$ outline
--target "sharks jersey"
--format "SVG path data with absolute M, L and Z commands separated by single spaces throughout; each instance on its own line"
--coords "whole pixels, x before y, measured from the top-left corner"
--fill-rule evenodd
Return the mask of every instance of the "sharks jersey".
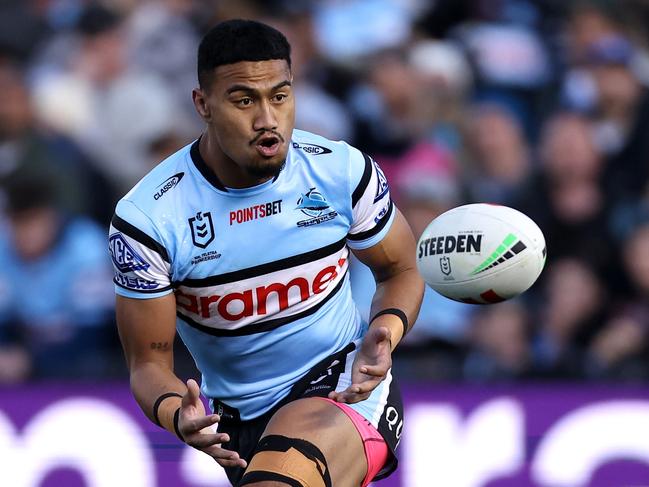
M 150 172 L 118 203 L 109 233 L 109 245 L 115 271 L 114 283 L 117 294 L 131 298 L 155 298 L 174 292 L 177 304 L 177 329 L 202 374 L 202 393 L 239 410 L 242 419 L 251 419 L 274 407 L 312 366 L 362 336 L 367 328 L 352 300 L 348 273 L 349 249 L 365 249 L 379 242 L 388 232 L 395 214 L 386 178 L 371 158 L 343 142 L 334 142 L 307 132 L 294 130 L 284 167 L 277 177 L 257 186 L 243 189 L 226 188 L 201 158 L 197 141 L 173 154 Z

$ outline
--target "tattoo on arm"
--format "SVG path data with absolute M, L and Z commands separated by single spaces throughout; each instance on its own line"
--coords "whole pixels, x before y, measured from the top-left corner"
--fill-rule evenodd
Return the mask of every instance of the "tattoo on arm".
M 154 342 L 150 343 L 150 348 L 153 350 L 165 351 L 169 350 L 170 346 L 169 342 Z

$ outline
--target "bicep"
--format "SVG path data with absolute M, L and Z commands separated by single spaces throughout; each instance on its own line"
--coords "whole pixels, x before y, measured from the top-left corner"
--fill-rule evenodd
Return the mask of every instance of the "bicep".
M 384 280 L 391 276 L 403 271 L 416 268 L 416 259 L 415 240 L 411 230 L 407 222 L 401 213 L 395 208 L 396 214 L 393 222 L 387 234 L 380 242 L 366 249 L 354 249 L 353 252 L 357 258 L 371 269 L 377 281 L 379 282 Z
M 119 334 L 129 368 L 131 368 L 138 363 L 149 362 L 161 362 L 171 367 L 173 363 L 173 343 L 175 335 L 176 317 L 176 306 L 175 295 L 171 293 L 161 297 L 150 299 L 136 299 L 117 295 L 116 306 L 116 317 Z

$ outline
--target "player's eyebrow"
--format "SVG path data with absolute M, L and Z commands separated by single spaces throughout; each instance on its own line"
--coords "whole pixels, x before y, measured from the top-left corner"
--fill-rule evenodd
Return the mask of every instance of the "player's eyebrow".
M 259 91 L 254 88 L 247 85 L 241 84 L 235 84 L 229 88 L 226 92 L 227 96 L 235 92 L 240 91 L 251 93 L 255 93 Z M 275 91 L 285 86 L 291 86 L 292 84 L 290 80 L 284 80 L 271 88 L 271 91 Z

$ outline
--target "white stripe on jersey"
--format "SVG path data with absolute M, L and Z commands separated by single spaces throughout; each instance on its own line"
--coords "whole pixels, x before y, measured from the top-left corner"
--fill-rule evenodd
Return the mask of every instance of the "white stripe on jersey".
M 329 297 L 344 277 L 348 267 L 348 249 L 344 247 L 338 252 L 310 262 L 258 276 L 217 285 L 198 287 L 179 284 L 176 296 L 180 315 L 208 328 L 224 330 L 237 330 L 263 320 L 287 318 L 301 313 L 318 305 Z

